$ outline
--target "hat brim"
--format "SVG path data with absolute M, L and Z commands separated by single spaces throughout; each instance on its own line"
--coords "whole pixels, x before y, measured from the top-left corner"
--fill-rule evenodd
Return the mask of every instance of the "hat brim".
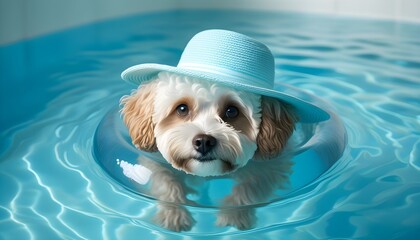
M 241 83 L 237 81 L 226 81 L 227 76 L 214 73 L 203 72 L 159 64 L 139 64 L 131 67 L 122 72 L 121 76 L 123 80 L 136 85 L 139 85 L 153 79 L 161 72 L 166 72 L 173 73 L 214 82 L 239 90 L 275 98 L 292 105 L 299 116 L 299 121 L 305 123 L 313 123 L 328 120 L 330 115 L 320 107 L 294 96 L 298 95 L 307 99 L 316 98 L 308 93 L 299 90 L 292 86 L 284 84 L 276 84 L 274 89 L 268 89 Z

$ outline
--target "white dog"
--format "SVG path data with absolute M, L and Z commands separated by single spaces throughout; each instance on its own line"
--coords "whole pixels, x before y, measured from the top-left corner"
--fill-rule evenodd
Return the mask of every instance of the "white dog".
M 156 78 L 141 85 L 130 95 L 122 98 L 122 113 L 134 145 L 144 151 L 158 151 L 171 166 L 188 174 L 176 174 L 161 163 L 152 164 L 151 189 L 151 194 L 160 200 L 159 210 L 155 219 L 160 226 L 176 231 L 187 231 L 195 224 L 192 216 L 182 205 L 189 201 L 186 197 L 188 190 L 183 179 L 191 175 L 209 177 L 227 175 L 235 180 L 236 184 L 231 194 L 225 198 L 216 223 L 221 226 L 233 226 L 239 229 L 247 229 L 252 227 L 255 221 L 254 211 L 249 208 L 232 208 L 239 206 L 256 204 L 267 200 L 275 190 L 287 184 L 292 165 L 289 157 L 280 155 L 293 131 L 297 116 L 290 105 L 277 99 L 248 92 L 235 90 L 216 83 L 170 73 L 160 72 Z

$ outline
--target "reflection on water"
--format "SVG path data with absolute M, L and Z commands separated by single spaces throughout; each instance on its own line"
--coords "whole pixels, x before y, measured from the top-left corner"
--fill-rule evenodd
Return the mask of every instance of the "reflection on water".
M 218 12 L 204 11 L 195 12 L 185 11 L 133 17 L 100 24 L 100 44 L 73 53 L 47 70 L 34 71 L 31 79 L 38 84 L 36 88 L 29 87 L 27 91 L 42 89 L 42 97 L 28 97 L 34 94 L 10 96 L 9 103 L 17 107 L 24 106 L 30 101 L 34 103 L 34 108 L 24 108 L 27 115 L 32 117 L 2 133 L 0 176 L 2 191 L 0 198 L 0 238 L 11 239 L 43 238 L 48 239 L 94 239 L 98 238 L 120 239 L 140 236 L 145 239 L 207 236 L 252 237 L 277 239 L 281 236 L 298 239 L 353 238 L 412 238 L 419 233 L 420 215 L 415 214 L 420 208 L 419 111 L 420 55 L 419 26 L 348 19 L 344 20 L 301 15 L 251 12 Z M 157 227 L 151 222 L 156 210 L 154 200 L 128 191 L 107 175 L 95 161 L 92 152 L 94 133 L 101 119 L 132 88 L 121 81 L 119 75 L 123 69 L 138 63 L 151 62 L 175 65 L 184 46 L 194 33 L 209 28 L 226 28 L 250 35 L 267 44 L 276 56 L 277 81 L 291 84 L 308 91 L 328 101 L 344 122 L 348 133 L 348 146 L 342 158 L 327 172 L 292 197 L 256 209 L 258 220 L 255 228 L 245 232 L 214 226 L 217 211 L 213 208 L 187 207 L 198 223 L 190 232 L 173 233 Z M 57 35 L 75 34 L 84 35 L 75 30 L 71 33 L 62 32 Z M 125 36 L 123 41 L 115 41 L 114 35 Z M 37 40 L 47 42 L 55 37 L 50 36 Z M 24 104 L 14 98 L 25 99 Z

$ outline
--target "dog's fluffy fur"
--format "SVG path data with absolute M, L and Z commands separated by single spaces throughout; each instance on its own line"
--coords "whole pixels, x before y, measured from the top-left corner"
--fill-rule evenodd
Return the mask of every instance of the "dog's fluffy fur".
M 252 227 L 255 219 L 253 210 L 248 208 L 234 209 L 230 207 L 260 203 L 270 197 L 274 190 L 282 186 L 288 181 L 291 165 L 290 158 L 281 153 L 293 131 L 296 118 L 290 106 L 276 99 L 236 90 L 215 83 L 168 73 L 160 73 L 157 78 L 141 86 L 130 95 L 122 98 L 122 113 L 134 145 L 144 151 L 159 151 L 167 162 L 176 169 L 191 175 L 206 177 L 228 175 L 238 181 L 232 193 L 224 199 L 222 209 L 219 214 L 217 224 L 221 226 L 234 226 L 241 230 Z M 152 168 L 151 187 L 151 194 L 161 201 L 156 219 L 161 226 L 177 231 L 189 230 L 195 224 L 192 215 L 181 205 L 188 202 L 186 196 L 188 191 L 183 178 L 158 162 L 147 167 Z M 202 140 L 210 147 L 206 151 L 198 150 L 197 136 L 210 136 L 212 140 Z

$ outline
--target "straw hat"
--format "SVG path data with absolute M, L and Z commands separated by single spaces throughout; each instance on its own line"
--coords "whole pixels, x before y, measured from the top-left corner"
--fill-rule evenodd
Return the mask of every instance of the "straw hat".
M 123 71 L 121 75 L 122 79 L 137 85 L 144 83 L 156 77 L 159 72 L 168 72 L 192 77 L 214 82 L 219 83 L 232 88 L 275 98 L 290 104 L 295 108 L 301 122 L 311 123 L 329 119 L 329 114 L 320 108 L 306 101 L 282 91 L 274 89 L 274 79 L 275 71 L 274 58 L 270 50 L 263 44 L 245 35 L 230 31 L 224 30 L 206 30 L 195 35 L 185 47 L 177 67 L 159 64 L 141 64 L 133 66 Z

